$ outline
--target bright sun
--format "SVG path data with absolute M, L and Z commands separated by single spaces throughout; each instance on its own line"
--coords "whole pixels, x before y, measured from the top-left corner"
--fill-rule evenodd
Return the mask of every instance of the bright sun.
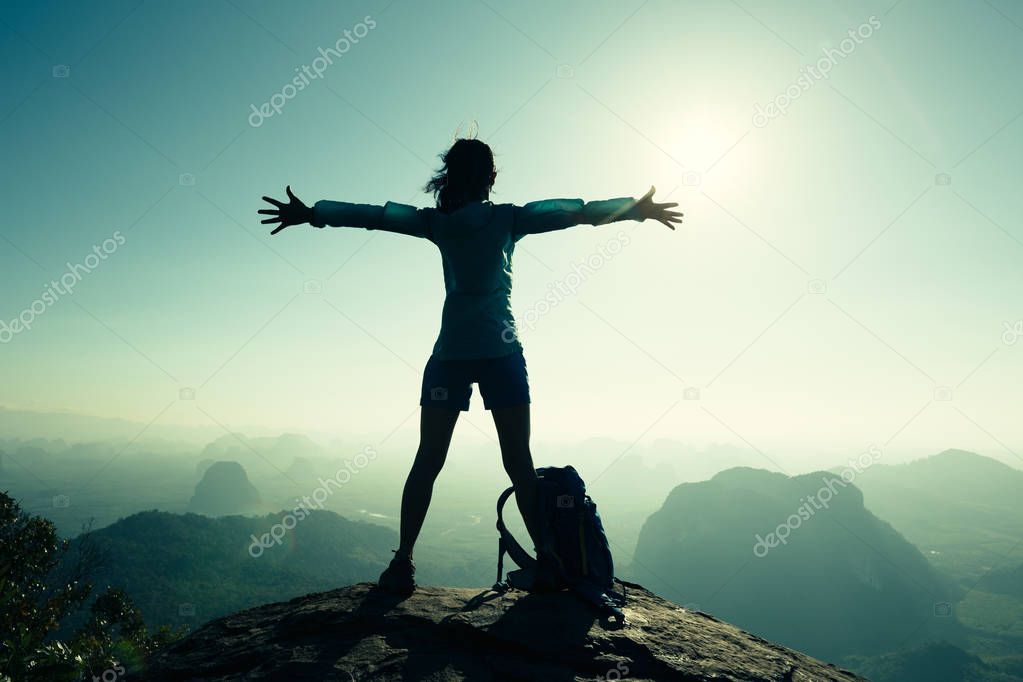
M 684 112 L 680 122 L 674 130 L 671 149 L 673 156 L 687 167 L 701 174 L 706 173 L 736 142 L 741 136 L 743 131 L 731 131 L 718 115 L 706 110 Z

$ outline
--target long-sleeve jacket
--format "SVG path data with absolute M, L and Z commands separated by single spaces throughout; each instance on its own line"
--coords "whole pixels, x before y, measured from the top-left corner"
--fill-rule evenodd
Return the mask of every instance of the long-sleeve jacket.
M 528 203 L 522 206 L 507 204 L 496 205 L 486 201 L 472 202 L 451 213 L 445 213 L 433 208 L 421 208 L 390 202 L 382 206 L 320 200 L 313 207 L 312 226 L 346 226 L 389 231 L 427 239 L 439 248 L 442 258 L 446 296 L 443 309 L 441 329 L 433 350 L 434 355 L 441 360 L 472 359 L 504 356 L 521 349 L 511 308 L 512 258 L 516 241 L 527 235 L 552 231 L 583 224 L 598 225 L 621 220 L 643 220 L 635 212 L 636 200 L 632 198 L 585 202 L 579 199 L 552 199 Z

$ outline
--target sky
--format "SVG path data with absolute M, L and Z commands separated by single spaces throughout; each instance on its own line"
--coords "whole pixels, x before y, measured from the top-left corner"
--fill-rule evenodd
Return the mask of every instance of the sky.
M 667 438 L 694 444 L 733 443 L 777 456 L 824 457 L 880 446 L 896 457 L 960 446 L 1016 463 L 1023 448 L 1019 387 L 1023 378 L 1023 170 L 1023 6 L 1010 1 L 888 0 L 873 2 L 465 1 L 298 2 L 108 0 L 99 3 L 5 2 L 0 9 L 0 136 L 8 160 L 0 169 L 5 210 L 0 240 L 0 405 L 16 409 L 74 412 L 134 421 L 268 432 L 301 431 L 381 439 L 397 431 L 414 439 L 421 372 L 438 331 L 444 289 L 438 252 L 428 241 L 359 229 L 294 227 L 272 238 L 257 217 L 261 195 L 282 196 L 286 183 L 303 199 L 431 204 L 422 187 L 452 139 L 473 129 L 496 150 L 499 172 L 493 201 L 519 204 L 541 198 L 639 196 L 655 184 L 659 198 L 680 202 L 686 221 L 675 233 L 654 222 L 586 227 L 524 239 L 516 249 L 514 309 L 521 321 L 533 396 L 533 434 L 548 442 L 610 437 L 637 444 Z M 458 438 L 493 437 L 477 394 Z M 544 296 L 566 285 L 572 290 L 550 306 Z

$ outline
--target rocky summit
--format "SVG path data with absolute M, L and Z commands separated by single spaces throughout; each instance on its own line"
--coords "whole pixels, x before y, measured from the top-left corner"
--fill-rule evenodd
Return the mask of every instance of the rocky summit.
M 762 681 L 813 682 L 861 680 L 856 675 L 742 631 L 707 614 L 680 608 L 637 585 L 629 584 L 625 626 L 600 618 L 592 607 L 571 593 L 537 594 L 461 588 L 421 587 L 407 599 L 381 592 L 371 583 L 360 584 L 257 607 L 209 622 L 155 658 L 145 678 L 157 681 L 194 681 L 273 680 L 329 682 L 392 680 L 520 680 L 541 681 L 610 680 Z

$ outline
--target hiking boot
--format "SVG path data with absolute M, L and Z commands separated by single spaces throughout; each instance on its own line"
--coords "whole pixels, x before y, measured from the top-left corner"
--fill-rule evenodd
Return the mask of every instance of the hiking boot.
M 411 594 L 416 589 L 415 577 L 415 566 L 410 558 L 394 556 L 389 565 L 380 576 L 378 580 L 378 587 L 386 591 L 398 594 Z

